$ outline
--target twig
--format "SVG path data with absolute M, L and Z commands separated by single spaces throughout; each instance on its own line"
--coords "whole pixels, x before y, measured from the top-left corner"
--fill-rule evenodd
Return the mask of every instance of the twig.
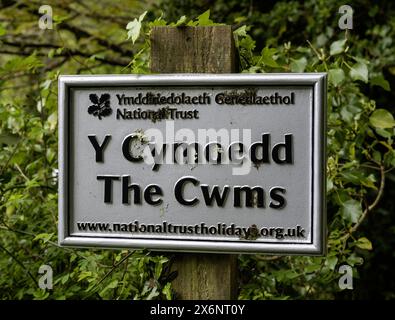
M 24 174 L 22 170 L 19 166 L 19 165 L 15 163 L 15 166 L 23 178 L 28 182 L 31 180 Z
M 314 52 L 317 56 L 319 60 L 322 60 L 322 58 L 320 54 L 316 49 L 311 43 L 309 40 L 306 40 L 309 45 Z
M 14 149 L 3 166 L 0 170 L 0 177 L 5 171 L 5 170 L 8 166 L 11 160 L 16 153 L 18 149 L 20 146 L 22 140 L 19 140 L 15 146 Z M 24 135 L 25 134 L 26 124 L 25 124 L 22 131 L 22 135 Z
M 116 268 L 120 265 L 132 255 L 135 251 L 134 250 L 130 252 L 122 259 L 122 260 L 111 268 L 103 277 L 99 282 L 90 289 L 91 293 L 88 297 L 92 294 L 94 293 L 93 290 L 93 289 L 97 288 L 100 284 L 114 272 Z
M 366 208 L 359 219 L 349 231 L 349 232 L 340 239 L 344 240 L 348 240 L 349 237 L 358 229 L 369 213 L 370 212 L 375 208 L 381 199 L 382 195 L 383 196 L 385 184 L 385 169 L 383 165 L 380 165 L 381 180 L 380 183 L 379 189 L 376 197 L 372 204 L 367 206 Z
M 30 236 L 34 238 L 36 237 L 36 234 L 20 230 L 14 229 L 8 226 L 4 221 L 0 221 L 0 223 L 4 225 L 5 226 L 1 226 L 0 224 L 0 229 L 10 232 L 13 232 L 18 234 Z M 74 254 L 80 258 L 83 259 L 87 260 L 87 258 L 80 254 L 75 250 L 71 248 L 70 248 L 65 247 L 61 249 L 64 250 Z M 47 243 L 55 247 L 60 248 L 58 244 L 57 243 L 50 240 L 49 240 L 45 243 Z M 109 268 L 110 266 L 99 263 L 96 263 L 100 266 L 104 268 Z
M 32 274 L 24 265 L 17 257 L 2 245 L 0 243 L 0 248 L 6 252 L 13 260 L 25 270 L 29 277 L 30 277 L 37 287 L 38 287 L 38 283 L 35 278 Z
M 350 231 L 351 231 L 351 233 L 355 232 L 359 227 L 369 212 L 375 208 L 379 202 L 383 194 L 385 185 L 385 170 L 384 166 L 380 166 L 381 180 L 379 190 L 377 195 L 376 198 L 373 203 L 366 208 L 363 213 L 359 220 L 353 227 Z
M 9 191 L 11 191 L 15 189 L 21 189 L 26 188 L 26 186 L 25 184 L 21 184 L 19 185 L 15 185 L 6 189 L 1 189 L 1 191 L 3 195 Z M 57 191 L 57 188 L 45 185 L 34 185 L 29 187 L 30 188 L 40 188 L 47 189 L 51 190 L 55 192 Z

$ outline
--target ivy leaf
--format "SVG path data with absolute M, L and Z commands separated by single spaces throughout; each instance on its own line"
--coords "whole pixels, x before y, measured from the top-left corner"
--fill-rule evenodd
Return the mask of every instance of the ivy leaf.
M 147 11 L 146 10 L 143 14 L 142 13 L 137 21 L 136 17 L 133 21 L 129 22 L 126 28 L 126 29 L 130 30 L 128 32 L 128 39 L 132 38 L 131 39 L 134 45 L 135 42 L 138 38 L 140 34 L 142 23 L 142 22 L 144 18 L 147 13 Z
M 199 26 L 205 26 L 212 25 L 213 23 L 213 21 L 209 19 L 210 15 L 210 9 L 209 9 L 203 13 L 199 17 L 198 15 L 197 21 Z
M 256 43 L 248 34 L 247 36 L 240 40 L 239 43 L 239 47 L 243 48 L 247 50 L 247 52 L 251 52 L 253 51 L 255 47 L 255 43 Z
M 391 128 L 395 127 L 395 121 L 392 114 L 388 111 L 384 109 L 376 109 L 372 114 L 369 119 L 370 124 L 374 127 L 377 128 L 382 129 Z
M 359 62 L 355 64 L 354 65 L 351 69 L 350 73 L 350 77 L 354 80 L 360 80 L 366 83 L 368 82 L 368 69 L 365 63 L 361 62 Z
M 236 35 L 240 37 L 243 37 L 247 36 L 246 25 L 244 25 L 240 27 L 233 32 L 235 36 Z
M 329 77 L 329 82 L 333 84 L 335 86 L 337 86 L 344 81 L 345 77 L 345 74 L 343 70 L 339 68 L 335 68 L 337 69 L 330 69 L 328 73 Z
M 389 91 L 390 91 L 390 85 L 388 81 L 382 76 L 384 75 L 381 75 L 371 78 L 370 83 L 371 85 L 378 86 L 382 87 L 384 90 Z
M 341 40 L 339 40 L 332 43 L 330 47 L 330 54 L 331 56 L 336 55 L 342 53 L 345 49 L 345 45 L 347 40 L 345 39 Z
M 307 59 L 304 57 L 303 57 L 299 59 L 293 59 L 291 58 L 292 61 L 290 65 L 292 73 L 293 72 L 301 73 L 305 70 L 307 63 Z
M 376 179 L 375 181 L 374 175 L 370 175 L 366 176 L 363 171 L 359 171 L 355 169 L 349 169 L 340 173 L 340 175 L 345 183 L 351 183 L 357 185 L 363 185 L 369 188 L 376 189 L 377 189 L 375 185 Z
M 347 200 L 349 201 L 344 202 L 342 207 L 340 210 L 342 215 L 346 220 L 350 222 L 355 223 L 357 222 L 362 214 L 362 209 L 361 204 L 360 202 L 353 199 Z
M 370 240 L 365 237 L 360 237 L 355 243 L 355 245 L 359 248 L 366 250 L 372 250 L 372 244 Z
M 153 21 L 148 23 L 149 28 L 151 29 L 156 26 L 166 26 L 167 24 L 167 22 L 160 17 L 158 18 Z M 171 23 L 170 25 L 172 25 Z

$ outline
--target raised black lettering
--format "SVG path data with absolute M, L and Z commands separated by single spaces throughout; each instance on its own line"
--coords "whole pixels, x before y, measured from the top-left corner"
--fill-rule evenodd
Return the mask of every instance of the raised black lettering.
M 280 194 L 286 194 L 286 190 L 284 188 L 280 187 L 274 187 L 270 189 L 270 198 L 276 202 L 271 201 L 269 207 L 275 209 L 280 209 L 286 206 L 286 201 L 283 195 Z
M 251 162 L 255 164 L 260 163 L 268 163 L 270 162 L 269 157 L 269 152 L 270 134 L 262 134 L 262 141 L 253 143 L 250 148 L 250 154 Z M 260 158 L 258 155 L 258 150 L 262 149 L 262 155 Z
M 285 143 L 279 143 L 274 146 L 272 152 L 272 157 L 275 162 L 279 164 L 283 164 L 287 163 L 288 164 L 292 164 L 293 162 L 293 151 L 292 138 L 292 134 L 286 134 L 285 137 Z M 285 148 L 285 157 L 284 159 L 280 159 L 280 150 L 281 148 Z
M 152 184 L 146 187 L 144 191 L 144 198 L 147 203 L 151 205 L 159 205 L 164 201 L 160 198 L 157 198 L 155 199 L 152 197 L 157 196 L 163 196 L 163 194 L 162 190 L 158 185 Z
M 255 187 L 245 186 L 239 187 L 241 186 L 235 186 L 234 189 L 234 207 L 242 207 L 241 203 L 242 201 L 242 192 L 245 193 L 245 206 L 250 208 L 255 206 L 259 208 L 263 208 L 265 207 L 264 198 L 264 190 L 262 187 L 256 186 Z
M 143 159 L 142 155 L 133 155 L 133 153 L 131 149 L 131 142 L 134 140 L 140 141 L 140 138 L 135 134 L 131 134 L 124 139 L 122 143 L 122 151 L 125 158 L 126 159 L 131 162 L 141 162 Z
M 185 206 L 192 206 L 198 203 L 199 199 L 195 198 L 188 200 L 184 198 L 184 193 L 183 195 L 184 188 L 186 183 L 191 183 L 195 186 L 199 184 L 199 182 L 195 177 L 189 176 L 188 177 L 184 177 L 178 180 L 175 185 L 174 192 L 176 200 L 181 204 Z
M 205 202 L 207 206 L 213 206 L 213 204 L 214 200 L 219 207 L 223 207 L 229 192 L 229 186 L 225 185 L 222 191 L 222 195 L 220 192 L 220 189 L 218 185 L 213 186 L 212 190 L 210 195 L 209 186 L 205 184 L 201 184 L 201 188 Z
M 111 139 L 111 135 L 106 135 L 102 143 L 100 145 L 97 140 L 96 135 L 88 135 L 88 138 L 95 150 L 95 156 L 96 162 L 104 162 L 104 151 L 106 147 Z
M 112 181 L 115 180 L 119 180 L 120 178 L 120 176 L 110 175 L 98 175 L 97 178 L 97 180 L 104 180 L 104 203 L 112 203 L 112 189 L 113 191 L 112 184 L 113 186 Z
M 134 194 L 133 195 L 133 203 L 136 204 L 141 204 L 141 189 L 139 185 L 137 184 L 129 184 L 130 182 L 130 176 L 122 176 L 122 204 L 130 204 L 130 191 L 132 190 Z

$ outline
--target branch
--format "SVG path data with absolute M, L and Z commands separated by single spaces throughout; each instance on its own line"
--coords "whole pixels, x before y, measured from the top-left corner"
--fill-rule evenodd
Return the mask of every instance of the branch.
M 99 45 L 103 46 L 121 54 L 125 56 L 129 56 L 130 57 L 134 55 L 133 51 L 126 49 L 125 49 L 118 45 L 110 42 L 104 39 L 102 39 L 92 34 L 87 31 L 70 24 L 66 22 L 64 22 L 59 25 L 59 29 L 64 29 L 70 31 L 79 37 L 83 37 L 92 39 L 97 41 Z
M 107 48 L 111 49 L 112 51 L 120 53 L 121 55 L 130 57 L 134 55 L 134 52 L 131 50 L 123 48 L 120 44 L 116 44 L 109 41 L 93 34 L 88 31 L 64 21 L 58 25 L 57 28 L 67 30 L 75 34 L 77 38 L 87 38 L 95 40 L 100 45 Z M 40 13 L 34 7 L 34 9 L 30 6 L 22 2 L 14 1 L 10 0 L 8 4 L 1 7 L 0 8 L 5 8 L 14 5 L 17 9 L 21 10 L 25 10 L 29 13 L 37 17 L 41 17 Z
M 105 39 L 103 39 L 93 34 L 88 31 L 64 21 L 57 26 L 60 30 L 61 29 L 67 30 L 73 33 L 79 38 L 89 38 L 97 41 L 99 45 L 109 48 L 114 51 L 120 53 L 125 56 L 129 56 L 130 57 L 134 55 L 133 51 L 126 49 L 117 44 L 112 43 Z M 39 12 L 36 10 L 31 8 L 30 6 L 23 3 L 18 3 L 15 1 L 9 1 L 15 3 L 19 9 L 25 9 L 31 14 L 38 17 L 41 17 Z M 69 9 L 64 9 L 67 10 Z
M 29 42 L 23 43 L 25 42 L 20 42 L 5 40 L 1 40 L 2 43 L 6 45 L 13 46 L 17 46 L 22 48 L 26 47 L 41 48 L 52 48 L 56 49 L 60 47 L 52 43 L 35 43 Z
M 129 252 L 120 262 L 115 265 L 105 274 L 101 280 L 90 289 L 92 295 L 92 290 L 99 286 L 104 280 L 114 272 L 116 268 L 120 265 L 132 255 L 135 251 L 134 249 L 133 251 Z M 90 296 L 89 294 L 88 297 Z
M 38 283 L 35 278 L 32 274 L 24 265 L 17 257 L 2 245 L 0 243 L 0 249 L 2 249 L 19 265 L 25 270 L 29 277 L 30 277 L 37 287 L 38 287 Z
M 10 232 L 17 233 L 17 234 L 26 235 L 34 238 L 38 235 L 32 233 L 20 230 L 14 229 L 10 227 L 2 220 L 0 223 L 1 224 L 5 225 L 3 226 L 0 225 L 0 229 Z M 74 254 L 80 258 L 83 259 L 88 260 L 87 258 L 80 254 L 74 249 L 66 247 L 62 247 L 61 249 L 65 251 L 67 251 Z M 53 247 L 60 248 L 57 242 L 56 242 L 49 240 L 45 243 L 52 245 Z M 104 268 L 108 268 L 110 266 L 97 262 L 98 265 Z
M 369 213 L 370 212 L 375 208 L 383 196 L 385 184 L 385 167 L 382 165 L 380 165 L 380 169 L 381 179 L 379 189 L 376 197 L 372 204 L 367 206 L 367 207 L 363 212 L 360 218 L 359 219 L 349 231 L 347 234 L 342 237 L 342 239 L 347 240 L 354 232 L 358 230 L 358 229 Z
M 33 43 L 11 42 L 6 42 L 2 41 L 7 45 L 13 47 L 17 47 L 21 49 L 26 48 L 49 48 L 58 49 L 62 47 L 51 44 L 41 43 Z M 119 58 L 113 57 L 95 57 L 96 60 L 112 65 L 121 66 L 126 66 L 130 62 L 129 59 L 125 59 L 120 57 Z M 90 58 L 94 53 L 85 52 L 75 49 L 63 48 L 62 53 L 56 54 L 55 53 L 54 57 L 66 57 L 70 55 L 75 55 L 87 58 Z M 14 51 L 5 49 L 1 49 L 0 53 L 6 54 L 17 55 L 28 56 L 34 53 L 34 50 L 26 51 Z M 47 56 L 47 54 L 42 53 L 38 52 L 36 56 Z
M 384 192 L 385 182 L 385 168 L 381 164 L 380 168 L 381 178 L 379 190 L 377 195 L 373 203 L 366 208 L 363 213 L 358 222 L 354 225 L 350 231 L 350 233 L 352 233 L 356 231 L 364 220 L 370 211 L 372 211 L 377 205 L 381 199 L 382 196 Z

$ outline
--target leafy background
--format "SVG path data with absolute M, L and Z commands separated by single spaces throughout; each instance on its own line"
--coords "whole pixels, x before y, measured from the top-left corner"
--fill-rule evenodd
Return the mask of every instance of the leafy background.
M 173 257 L 142 251 L 121 250 L 67 249 L 57 247 L 57 78 L 59 74 L 149 73 L 149 32 L 154 25 L 197 26 L 225 23 L 233 26 L 239 57 L 240 72 L 258 73 L 273 72 L 329 72 L 328 101 L 327 163 L 328 251 L 327 257 L 287 257 L 252 255 L 239 255 L 239 299 L 395 299 L 394 254 L 395 236 L 394 213 L 395 182 L 394 119 L 395 56 L 394 44 L 395 26 L 394 2 L 361 0 L 347 2 L 354 10 L 354 29 L 346 31 L 338 29 L 338 10 L 343 1 L 280 1 L 226 0 L 213 1 L 193 0 L 131 1 L 45 1 L 54 11 L 54 29 L 41 31 L 38 26 L 40 1 L 0 0 L 0 295 L 0 299 L 175 299 L 170 280 L 176 275 L 169 271 Z M 54 289 L 45 291 L 38 288 L 39 268 L 43 264 L 51 264 L 54 274 Z M 341 291 L 338 286 L 339 268 L 343 264 L 352 265 L 354 274 L 354 289 Z

